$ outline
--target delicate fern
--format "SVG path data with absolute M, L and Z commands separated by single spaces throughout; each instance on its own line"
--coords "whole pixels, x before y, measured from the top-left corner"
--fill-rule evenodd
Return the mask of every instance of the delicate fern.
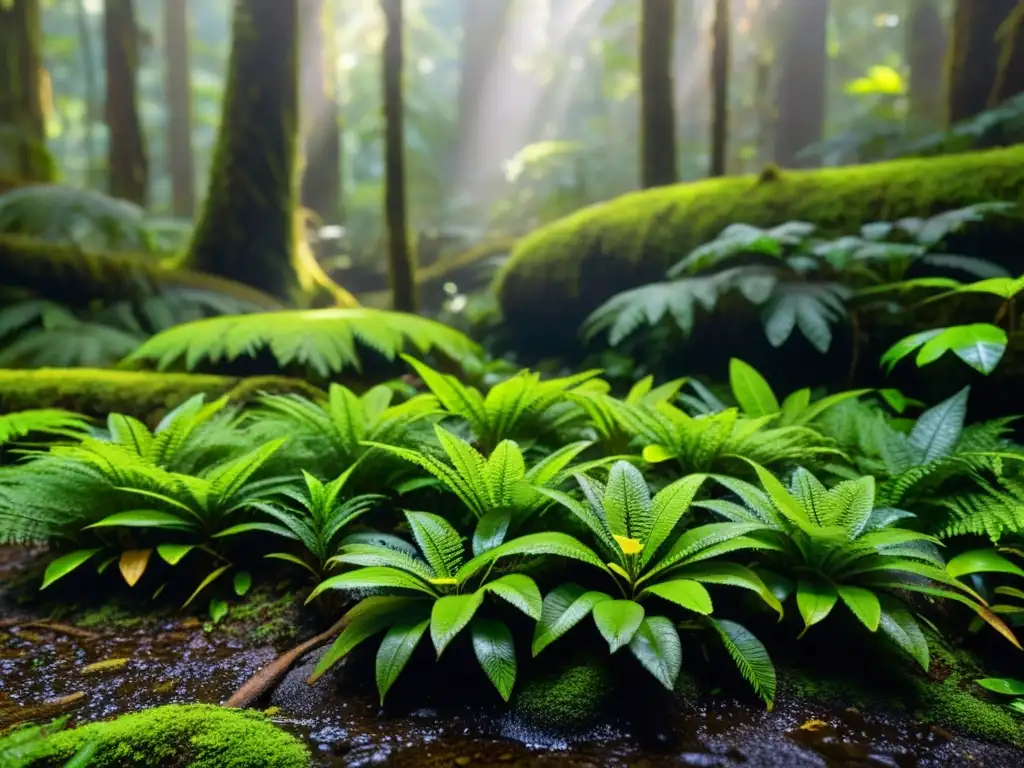
M 280 366 L 305 365 L 322 378 L 350 368 L 362 369 L 357 345 L 362 345 L 392 360 L 403 350 L 411 348 L 423 355 L 434 348 L 453 360 L 480 353 L 477 345 L 464 335 L 435 321 L 414 315 L 363 308 L 274 312 L 211 318 L 181 325 L 162 332 L 147 341 L 127 359 L 129 364 L 154 363 L 160 371 L 180 362 L 189 370 L 205 359 L 211 362 L 230 361 L 269 349 Z
M 59 409 L 33 409 L 0 416 L 0 446 L 33 433 L 76 438 L 81 437 L 89 428 L 88 423 L 78 414 Z

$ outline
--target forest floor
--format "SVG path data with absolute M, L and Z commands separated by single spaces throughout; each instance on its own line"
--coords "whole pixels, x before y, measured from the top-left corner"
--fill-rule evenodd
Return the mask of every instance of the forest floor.
M 307 739 L 319 766 L 387 766 L 425 768 L 456 766 L 623 766 L 651 768 L 662 766 L 732 766 L 795 768 L 806 766 L 990 766 L 997 768 L 1024 765 L 1024 751 L 971 739 L 908 714 L 896 715 L 858 708 L 802 689 L 782 674 L 776 711 L 721 697 L 681 696 L 672 711 L 648 721 L 639 716 L 630 723 L 617 716 L 567 735 L 538 729 L 499 706 L 461 707 L 442 702 L 396 713 L 381 710 L 372 685 L 352 680 L 366 677 L 362 659 L 355 655 L 312 688 L 304 682 L 316 659 L 305 658 L 261 704 L 277 724 Z M 204 620 L 171 612 L 141 616 L 121 606 L 70 606 L 60 613 L 20 599 L 24 573 L 37 568 L 38 553 L 0 546 L 0 730 L 20 722 L 44 722 L 62 713 L 79 723 L 167 703 L 221 703 L 249 677 L 279 653 L 316 630 L 298 618 L 301 601 L 286 591 L 263 590 L 235 607 L 227 620 L 214 626 Z M 460 690 L 464 684 L 461 675 L 441 681 L 440 688 Z

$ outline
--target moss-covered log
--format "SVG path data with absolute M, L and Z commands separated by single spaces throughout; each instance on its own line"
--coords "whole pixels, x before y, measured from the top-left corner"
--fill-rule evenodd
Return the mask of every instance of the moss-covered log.
M 80 305 L 95 300 L 130 300 L 139 299 L 169 288 L 187 288 L 223 294 L 268 310 L 281 309 L 281 304 L 277 300 L 248 286 L 212 275 L 181 269 L 164 268 L 152 255 L 127 252 L 86 252 L 75 246 L 44 242 L 20 236 L 0 236 L 0 278 L 4 287 L 27 289 L 43 297 Z
M 520 241 L 495 283 L 508 330 L 532 350 L 542 351 L 577 348 L 579 325 L 589 313 L 615 293 L 664 278 L 664 271 L 695 247 L 712 239 L 734 221 L 768 227 L 792 220 L 811 221 L 829 232 L 850 233 L 864 223 L 937 213 L 984 201 L 1021 201 L 1024 196 L 1024 146 L 936 158 L 903 160 L 854 167 L 795 171 L 710 180 L 633 193 L 585 209 L 540 229 Z M 988 238 L 971 253 L 1022 269 L 1018 239 L 1024 232 L 1021 224 L 1006 223 L 1006 238 Z
M 101 418 L 112 412 L 124 413 L 151 422 L 194 395 L 204 392 L 210 399 L 227 395 L 235 402 L 242 403 L 250 401 L 262 391 L 273 393 L 297 393 L 315 397 L 322 393 L 319 389 L 301 379 L 267 376 L 243 378 L 202 374 L 166 373 L 96 369 L 44 369 L 29 370 L 0 370 L 0 414 L 44 407 L 62 408 L 86 415 Z

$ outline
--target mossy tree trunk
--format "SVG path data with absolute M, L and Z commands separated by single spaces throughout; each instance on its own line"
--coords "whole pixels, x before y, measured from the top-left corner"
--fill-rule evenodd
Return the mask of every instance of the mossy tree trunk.
M 815 164 L 805 157 L 799 157 L 800 152 L 822 141 L 824 128 L 828 61 L 827 50 L 827 25 L 830 8 L 829 0 L 787 0 L 780 6 L 780 13 L 785 14 L 780 30 L 782 36 L 779 51 L 779 61 L 777 102 L 778 116 L 775 134 L 775 162 L 784 167 L 804 167 Z
M 640 154 L 641 186 L 647 188 L 675 183 L 679 180 L 674 101 L 675 91 L 672 70 L 675 21 L 675 0 L 642 0 L 640 38 L 641 127 Z
M 232 30 L 232 45 L 226 91 L 207 195 L 183 266 L 241 282 L 284 300 L 292 299 L 299 285 L 296 239 L 298 104 L 298 0 L 234 0 Z
M 711 150 L 711 163 L 709 175 L 713 177 L 726 175 L 728 132 L 728 102 L 729 94 L 731 15 L 731 0 L 716 0 L 713 28 L 713 51 L 711 65 L 712 109 Z
M 417 298 L 414 257 L 409 245 L 406 200 L 404 149 L 404 115 L 403 92 L 404 48 L 403 38 L 404 28 L 403 0 L 380 0 L 386 21 L 386 32 L 383 50 L 383 77 L 385 140 L 385 213 L 388 235 L 389 270 L 392 292 L 392 308 L 397 311 L 416 312 Z
M 304 164 L 301 187 L 301 202 L 326 222 L 337 223 L 342 221 L 342 165 L 340 112 L 337 71 L 337 53 L 335 43 L 335 3 L 331 0 L 305 0 L 300 7 L 301 19 L 300 110 L 304 152 Z
M 11 168 L 0 168 L 0 175 L 10 176 L 20 181 L 50 181 L 55 176 L 52 161 L 46 149 L 46 115 L 44 103 L 44 76 L 41 53 L 42 40 L 39 0 L 1 0 L 0 5 L 0 128 L 12 131 L 12 140 L 3 139 L 3 155 L 9 153 Z
M 174 215 L 188 219 L 195 213 L 195 180 L 192 138 L 192 100 L 190 80 L 189 0 L 164 0 L 163 4 L 165 79 L 165 88 L 169 115 L 167 129 L 167 152 L 172 191 L 172 208 Z
M 912 124 L 933 128 L 942 122 L 944 109 L 943 100 L 943 69 L 948 43 L 948 35 L 940 10 L 938 0 L 911 0 L 906 40 L 906 54 L 909 67 L 908 99 L 909 103 L 908 115 Z
M 1000 50 L 1000 55 L 995 82 L 989 98 L 989 107 L 995 107 L 1012 97 L 1024 92 L 1024 0 L 1021 0 L 1016 8 L 1005 21 L 997 34 Z
M 139 113 L 136 89 L 140 50 L 140 36 L 136 20 L 133 0 L 106 0 L 104 6 L 104 31 L 106 74 L 106 119 L 108 130 L 108 190 L 111 195 L 145 206 L 147 202 L 148 182 L 148 164 Z
M 996 41 L 997 32 L 1018 4 L 1018 0 L 956 0 L 947 65 L 946 117 L 949 124 L 972 118 L 985 110 L 997 78 L 999 54 Z

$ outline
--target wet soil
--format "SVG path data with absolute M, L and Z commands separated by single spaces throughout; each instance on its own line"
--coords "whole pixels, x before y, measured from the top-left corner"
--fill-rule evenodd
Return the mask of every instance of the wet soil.
M 382 712 L 370 685 L 340 687 L 328 678 L 312 688 L 303 682 L 313 660 L 301 663 L 265 703 L 275 722 L 307 740 L 319 766 L 392 766 L 396 768 L 536 766 L 657 768 L 661 766 L 740 766 L 782 768 L 810 766 L 985 766 L 1013 768 L 1024 765 L 1024 751 L 986 743 L 903 717 L 867 712 L 802 697 L 782 687 L 774 713 L 724 698 L 683 698 L 652 721 L 615 717 L 584 732 L 558 734 L 526 725 L 500 708 L 424 708 L 398 715 Z M 76 724 L 166 703 L 222 702 L 246 679 L 282 650 L 253 627 L 211 626 L 196 618 L 166 617 L 81 627 L 73 615 L 51 625 L 33 623 L 40 618 L 3 595 L 3 583 L 24 564 L 25 553 L 0 550 L 0 729 L 17 722 L 44 721 L 64 713 Z M 364 660 L 354 655 L 339 675 L 365 673 Z M 458 677 L 441 683 L 460 687 Z

